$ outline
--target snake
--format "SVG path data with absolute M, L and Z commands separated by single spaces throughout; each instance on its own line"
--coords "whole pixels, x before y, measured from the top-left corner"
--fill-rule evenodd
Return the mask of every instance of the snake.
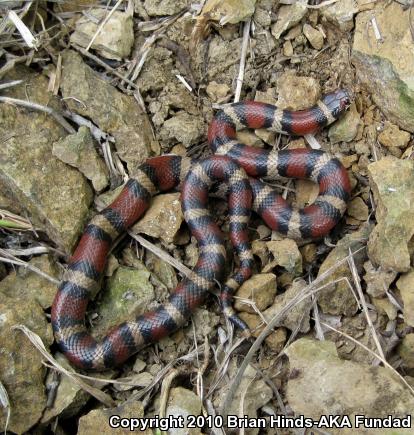
M 244 128 L 261 129 L 298 136 L 314 133 L 338 119 L 350 105 L 351 97 L 346 89 L 338 89 L 325 95 L 312 107 L 299 111 L 284 110 L 270 104 L 254 101 L 244 101 L 223 106 L 212 119 L 208 131 L 208 141 L 213 154 L 205 159 L 198 160 L 171 154 L 149 158 L 136 169 L 114 201 L 93 217 L 86 227 L 67 265 L 51 308 L 51 321 L 55 339 L 60 349 L 73 365 L 84 370 L 104 370 L 122 364 L 146 345 L 154 343 L 185 325 L 194 310 L 223 279 L 226 260 L 225 238 L 208 207 L 209 192 L 213 191 L 228 198 L 230 239 L 237 257 L 236 269 L 221 288 L 220 300 L 224 315 L 245 332 L 249 330 L 232 309 L 232 294 L 252 275 L 253 259 L 248 234 L 248 224 L 251 211 L 256 212 L 272 230 L 295 240 L 322 238 L 338 223 L 345 211 L 351 190 L 348 174 L 339 159 L 319 149 L 296 148 L 279 150 L 249 146 L 237 141 L 237 131 Z M 167 300 L 156 308 L 110 329 L 102 339 L 95 338 L 85 326 L 85 317 L 89 300 L 99 289 L 108 253 L 114 241 L 142 216 L 150 205 L 152 195 L 174 189 L 180 190 L 184 217 L 199 246 L 199 256 L 195 267 L 178 285 Z M 319 185 L 319 195 L 313 203 L 301 209 L 294 208 L 266 182 L 281 177 L 311 180 Z

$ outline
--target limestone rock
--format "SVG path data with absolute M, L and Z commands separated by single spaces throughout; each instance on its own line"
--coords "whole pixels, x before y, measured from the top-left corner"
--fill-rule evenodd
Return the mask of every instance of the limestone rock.
M 277 292 L 276 281 L 276 275 L 269 273 L 264 274 L 258 274 L 253 276 L 244 283 L 242 285 L 238 290 L 236 294 L 237 298 L 234 306 L 236 310 L 252 313 L 256 313 L 255 309 L 241 300 L 239 299 L 246 299 L 254 303 L 257 308 L 262 311 L 271 305 Z
M 256 0 L 209 0 L 204 4 L 199 20 L 211 20 L 219 22 L 220 26 L 228 23 L 235 24 L 246 20 L 253 15 L 255 8 Z
M 187 7 L 187 0 L 145 0 L 143 5 L 148 15 L 153 16 L 167 16 L 174 15 L 181 11 L 183 8 Z
M 277 39 L 279 39 L 282 33 L 299 23 L 305 15 L 307 11 L 307 1 L 301 0 L 289 5 L 285 5 L 281 6 L 278 12 L 278 17 L 276 23 L 272 25 L 271 30 L 272 35 Z
M 22 299 L 33 300 L 37 301 L 44 309 L 51 307 L 54 298 L 57 291 L 57 285 L 24 267 L 20 267 L 8 275 L 0 283 L 0 293 L 12 297 L 17 297 Z M 30 265 L 36 267 L 50 276 L 59 280 L 60 274 L 58 269 L 55 263 L 50 256 L 46 255 L 32 258 L 29 262 Z
M 288 313 L 278 324 L 278 326 L 283 326 L 290 330 L 295 330 L 300 325 L 299 332 L 308 332 L 310 328 L 309 317 L 311 306 L 309 300 L 305 300 L 295 305 Z M 267 309 L 263 314 L 266 320 L 269 321 L 274 317 L 299 293 L 306 287 L 306 283 L 303 279 L 298 279 L 282 294 L 277 296 L 272 306 Z
M 376 162 L 369 164 L 368 171 L 370 175 L 372 188 L 377 206 L 376 213 L 377 224 L 370 237 L 368 245 L 368 250 L 371 261 L 376 265 L 382 266 L 383 270 L 392 269 L 401 272 L 407 272 L 410 267 L 410 254 L 408 248 L 408 244 L 414 233 L 414 222 L 412 218 L 414 210 L 414 162 L 410 160 L 401 160 L 391 156 L 387 156 Z
M 0 104 L 0 137 L 7 137 L 0 149 L 0 186 L 2 191 L 27 211 L 28 216 L 36 228 L 41 228 L 60 247 L 67 251 L 71 251 L 85 225 L 92 196 L 92 192 L 85 178 L 76 169 L 71 168 L 52 156 L 52 144 L 67 134 L 49 115 L 15 107 L 11 105 Z M 25 100 L 27 86 L 31 89 L 30 97 L 32 102 L 52 107 L 56 110 L 60 110 L 59 104 L 47 91 L 47 78 L 35 74 L 24 68 L 13 70 L 13 79 L 23 79 L 24 83 L 5 92 L 8 96 Z
M 357 363 L 338 358 L 334 343 L 327 341 L 316 341 L 304 338 L 296 341 L 289 346 L 286 352 L 289 358 L 291 372 L 296 374 L 288 379 L 287 394 L 288 402 L 295 414 L 318 419 L 322 415 L 348 415 L 352 423 L 356 414 L 361 414 L 367 417 L 385 417 L 389 415 L 404 417 L 412 412 L 414 405 L 414 399 L 410 392 L 388 368 Z M 330 431 L 335 434 L 348 434 L 355 433 L 354 428 Z M 359 428 L 358 433 L 367 434 L 373 432 Z M 391 434 L 387 429 L 383 434 Z M 395 433 L 407 433 L 399 430 Z
M 265 243 L 269 251 L 272 255 L 274 259 L 270 264 L 269 269 L 278 266 L 284 268 L 287 272 L 291 273 L 294 277 L 301 275 L 302 271 L 302 257 L 297 245 L 297 244 L 294 240 L 285 238 L 281 240 L 275 241 L 270 241 Z
M 223 102 L 230 90 L 229 86 L 226 84 L 220 84 L 214 81 L 211 81 L 207 86 L 206 90 L 207 94 L 212 101 L 217 102 Z
M 97 51 L 101 56 L 111 59 L 120 60 L 129 56 L 131 52 L 134 41 L 133 22 L 133 17 L 126 12 L 115 11 L 103 27 L 96 37 L 91 47 Z M 70 38 L 71 43 L 75 43 L 83 47 L 87 47 L 97 31 L 98 27 L 108 14 L 108 11 L 104 9 L 90 9 L 87 14 L 81 17 L 76 23 L 75 31 Z M 93 17 L 94 21 L 89 17 Z
M 137 166 L 149 157 L 153 140 L 152 130 L 146 114 L 142 112 L 134 98 L 120 92 L 108 83 L 102 80 L 90 67 L 86 65 L 78 54 L 70 49 L 62 53 L 62 63 L 63 67 L 61 85 L 63 97 L 71 97 L 66 100 L 69 109 L 90 119 L 104 131 L 112 135 L 115 139 L 116 148 L 121 159 L 127 162 L 129 171 L 133 172 Z
M 163 140 L 171 142 L 171 140 L 175 139 L 187 147 L 196 143 L 205 135 L 205 124 L 201 117 L 188 114 L 187 112 L 182 111 L 165 121 L 160 131 L 160 135 Z
M 336 122 L 332 125 L 329 129 L 328 135 L 331 143 L 347 142 L 351 142 L 355 138 L 362 123 L 359 113 L 357 111 L 356 106 L 353 102 L 350 107 L 348 111 Z
M 321 282 L 321 286 L 330 284 L 318 293 L 318 303 L 325 314 L 337 315 L 342 314 L 349 316 L 355 314 L 358 308 L 354 297 L 345 278 L 352 282 L 352 274 L 346 261 L 333 271 L 328 278 Z M 366 259 L 366 250 L 362 249 L 365 245 L 370 233 L 371 229 L 370 225 L 363 225 L 358 231 L 347 235 L 339 241 L 336 246 L 329 254 L 322 264 L 319 270 L 318 276 L 320 276 L 349 255 L 349 249 L 352 252 L 358 252 L 354 256 L 354 262 L 359 269 Z
M 108 423 L 111 416 L 118 416 L 121 418 L 113 421 L 119 423 L 120 419 L 128 418 L 131 419 L 135 418 L 139 419 L 144 417 L 144 408 L 142 402 L 136 401 L 128 401 L 116 407 L 108 409 L 96 409 L 91 411 L 87 414 L 82 416 L 79 420 L 78 435 L 89 435 L 93 434 L 110 435 L 115 433 L 121 435 L 131 434 L 131 430 L 128 428 L 123 428 L 119 427 L 116 429 L 112 428 Z M 152 429 L 145 429 L 139 428 L 139 433 L 143 435 L 152 435 L 153 433 Z
M 12 411 L 8 429 L 12 432 L 20 434 L 26 432 L 39 421 L 46 405 L 46 399 L 45 388 L 43 383 L 47 368 L 41 363 L 43 358 L 21 331 L 10 329 L 16 325 L 23 324 L 40 337 L 47 348 L 53 341 L 51 326 L 47 321 L 43 311 L 38 303 L 30 299 L 24 299 L 2 295 L 0 302 L 0 341 L 1 345 L 0 360 L 0 380 L 8 394 Z M 5 413 L 0 412 L 0 427 L 5 428 Z
M 405 366 L 411 369 L 414 369 L 414 333 L 410 333 L 405 336 L 402 341 L 398 349 L 398 352 L 402 359 Z
M 142 218 L 132 227 L 132 231 L 146 234 L 152 237 L 160 238 L 167 244 L 172 243 L 183 221 L 183 216 L 181 208 L 180 197 L 180 193 L 172 193 L 168 194 L 162 194 L 155 197 L 154 198 L 150 207 Z
M 397 286 L 400 291 L 403 302 L 404 308 L 404 320 L 407 325 L 414 327 L 414 271 L 412 268 L 410 271 L 402 275 L 397 282 Z
M 95 190 L 99 192 L 107 186 L 109 181 L 109 176 L 107 168 L 95 149 L 92 136 L 89 129 L 85 126 L 81 126 L 76 134 L 69 135 L 53 144 L 53 155 L 66 163 L 79 169 L 92 183 Z
M 342 0 L 334 4 L 321 8 L 320 12 L 323 17 L 335 25 L 338 26 L 341 31 L 346 32 L 351 30 L 354 26 L 353 19 L 354 15 L 358 12 L 358 8 L 355 0 Z
M 391 284 L 397 276 L 396 272 L 392 270 L 384 270 L 381 268 L 375 268 L 370 261 L 364 263 L 365 274 L 363 278 L 367 285 L 367 293 L 374 297 L 384 297 Z
M 284 73 L 278 80 L 278 97 L 277 106 L 282 109 L 296 110 L 300 110 L 308 108 L 315 104 L 319 99 L 321 91 L 319 83 L 313 77 L 307 77 L 297 76 L 291 73 Z
M 388 5 L 380 2 L 373 11 L 362 12 L 357 15 L 354 39 L 352 60 L 356 68 L 357 78 L 366 88 L 372 96 L 375 103 L 389 120 L 410 132 L 414 132 L 414 48 L 412 42 L 409 19 L 410 13 L 409 9 L 404 10 L 402 6 L 396 2 Z M 383 41 L 378 43 L 374 35 L 370 21 L 375 16 Z
M 410 135 L 408 132 L 401 130 L 397 126 L 393 124 L 386 120 L 384 124 L 384 128 L 378 136 L 378 141 L 384 146 L 388 147 L 392 147 L 405 148 L 410 140 Z
M 175 416 L 173 417 L 183 416 L 186 423 L 187 421 L 187 417 L 190 415 L 196 416 L 201 414 L 201 410 L 202 406 L 200 397 L 190 390 L 180 387 L 176 387 L 170 391 L 166 413 L 166 416 Z M 194 428 L 189 428 L 186 427 L 182 428 L 178 428 L 174 429 L 174 434 L 181 435 L 196 435 L 201 434 L 201 430 Z
M 120 266 L 108 281 L 107 288 L 104 293 L 98 309 L 99 317 L 94 327 L 94 331 L 99 335 L 104 335 L 110 327 L 116 326 L 123 321 L 130 320 L 132 316 L 138 316 L 149 310 L 149 305 L 155 298 L 154 288 L 150 282 L 150 272 L 146 270 L 138 270 L 123 266 Z
M 303 27 L 303 32 L 306 37 L 311 45 L 314 49 L 319 50 L 323 48 L 324 38 L 323 34 L 318 30 L 314 28 L 310 25 L 306 23 Z
M 358 220 L 362 221 L 366 221 L 368 218 L 369 212 L 368 207 L 365 203 L 362 198 L 358 196 L 359 197 L 356 197 L 348 203 L 347 210 L 348 215 Z

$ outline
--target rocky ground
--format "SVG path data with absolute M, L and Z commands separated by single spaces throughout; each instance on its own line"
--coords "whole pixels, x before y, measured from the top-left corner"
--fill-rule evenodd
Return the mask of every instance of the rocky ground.
M 306 1 L 228 0 L 186 1 L 133 0 L 116 2 L 77 0 L 65 2 L 2 2 L 0 6 L 0 362 L 0 427 L 15 433 L 95 434 L 113 432 L 107 423 L 110 415 L 129 417 L 181 415 L 299 416 L 318 418 L 322 415 L 406 416 L 414 410 L 414 157 L 414 37 L 410 1 L 340 0 L 308 5 Z M 236 293 L 235 308 L 253 330 L 256 341 L 242 339 L 222 318 L 215 293 L 194 314 L 187 327 L 139 353 L 120 368 L 87 378 L 77 376 L 55 346 L 50 324 L 50 307 L 65 265 L 88 219 L 112 201 L 136 166 L 149 157 L 169 152 L 199 158 L 209 154 L 205 131 L 218 105 L 251 98 L 295 110 L 312 106 L 322 94 L 342 86 L 353 92 L 353 102 L 345 117 L 312 138 L 293 138 L 262 130 L 238 132 L 242 142 L 256 147 L 299 148 L 310 143 L 338 156 L 348 170 L 353 190 L 346 214 L 334 231 L 323 240 L 296 242 L 273 234 L 256 215 L 252 217 L 250 234 L 256 261 L 254 275 Z M 110 254 L 103 289 L 88 307 L 87 323 L 101 336 L 112 326 L 157 306 L 172 292 L 186 267 L 194 267 L 198 249 L 183 220 L 178 192 L 158 195 L 144 218 L 133 227 L 131 236 L 122 237 Z M 319 191 L 310 181 L 281 180 L 274 187 L 299 208 L 312 202 Z M 228 226 L 225 201 L 211 199 L 212 209 L 224 231 Z M 203 427 L 175 430 L 170 433 L 231 433 L 229 429 Z M 315 433 L 374 433 L 363 429 L 323 429 Z M 413 429 L 382 429 L 383 434 L 413 433 Z M 261 433 L 299 433 L 299 431 L 267 429 Z M 228 272 L 233 268 L 230 244 Z M 255 434 L 260 430 L 251 428 L 244 433 Z

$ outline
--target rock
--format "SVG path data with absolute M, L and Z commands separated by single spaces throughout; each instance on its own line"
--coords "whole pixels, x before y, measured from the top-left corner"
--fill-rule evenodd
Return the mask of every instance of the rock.
M 349 169 L 352 165 L 358 161 L 358 155 L 356 154 L 351 154 L 353 155 L 343 156 L 339 159 L 346 169 Z
M 96 409 L 91 411 L 87 414 L 82 416 L 79 420 L 78 430 L 77 435 L 89 435 L 93 434 L 110 435 L 115 433 L 117 434 L 124 435 L 131 434 L 131 428 L 122 428 L 118 425 L 121 419 L 132 419 L 137 418 L 140 422 L 144 415 L 144 408 L 142 402 L 136 401 L 127 401 L 122 404 L 114 408 L 106 409 Z M 152 429 L 147 429 L 143 430 L 142 427 L 134 429 L 139 431 L 139 433 L 143 435 L 152 435 L 153 433 Z M 111 421 L 117 426 L 116 430 L 110 426 L 109 421 L 112 416 L 117 416 Z M 106 425 L 102 423 L 106 421 Z
M 358 12 L 358 8 L 355 0 L 342 0 L 334 4 L 329 5 L 320 9 L 320 12 L 323 18 L 338 26 L 341 31 L 346 32 L 350 31 L 354 26 L 353 19 L 354 15 Z
M 110 17 L 96 37 L 91 47 L 97 51 L 100 55 L 106 58 L 120 60 L 129 57 L 134 43 L 133 18 L 130 14 L 123 12 L 115 11 Z M 75 32 L 70 36 L 70 41 L 83 47 L 87 47 L 92 39 L 95 35 L 102 21 L 107 17 L 108 13 L 107 9 L 92 9 L 88 11 L 88 15 L 81 16 L 76 23 Z
M 282 350 L 287 338 L 287 333 L 285 328 L 277 328 L 266 337 L 265 342 L 270 348 L 273 352 L 278 353 Z M 263 330 L 265 326 L 263 321 L 259 315 L 245 312 L 240 312 L 239 316 L 248 326 L 254 337 L 258 337 Z
M 43 310 L 38 303 L 30 299 L 24 299 L 2 295 L 0 302 L 0 341 L 1 345 L 0 360 L 0 381 L 6 389 L 10 400 L 11 414 L 8 430 L 18 434 L 26 432 L 39 421 L 46 406 L 46 396 L 43 382 L 46 372 L 46 368 L 42 363 L 43 358 L 21 331 L 11 329 L 15 325 L 23 324 L 40 337 L 47 349 L 52 344 L 53 340 L 51 325 L 46 320 Z M 0 411 L 0 427 L 4 429 L 6 414 Z
M 404 307 L 404 320 L 407 325 L 414 327 L 414 271 L 412 268 L 410 271 L 402 275 L 399 279 L 396 284 L 400 292 Z
M 290 5 L 285 5 L 281 6 L 278 12 L 277 21 L 272 25 L 271 30 L 272 35 L 277 39 L 279 39 L 282 33 L 291 28 L 300 22 L 305 15 L 307 11 L 307 2 L 304 0 L 300 0 Z
M 70 49 L 62 53 L 62 62 L 63 68 L 62 72 L 61 87 L 63 97 L 71 97 L 66 100 L 69 109 L 90 119 L 104 131 L 112 135 L 115 139 L 116 148 L 121 159 L 127 162 L 129 171 L 133 172 L 137 166 L 150 156 L 153 139 L 152 130 L 146 114 L 142 112 L 134 98 L 120 92 L 99 77 L 90 67 L 86 65 L 78 54 Z
M 296 190 L 296 206 L 300 208 L 307 206 L 314 202 L 319 194 L 319 186 L 315 183 L 309 180 L 303 180 L 299 179 L 295 180 Z
M 228 415 L 239 415 L 241 401 L 243 404 L 243 415 L 252 418 L 257 418 L 257 410 L 269 402 L 273 395 L 272 389 L 260 378 L 258 377 L 255 369 L 250 365 L 248 365 L 244 373 L 241 381 L 236 391 L 233 399 L 228 409 Z M 232 360 L 233 364 L 230 364 L 228 373 L 230 379 L 233 379 L 236 373 L 237 367 L 234 363 L 236 361 Z M 217 401 L 222 402 L 226 394 L 229 383 L 227 382 L 223 388 L 219 392 Z M 253 435 L 258 433 L 259 431 L 250 429 L 248 433 Z
M 166 412 L 166 416 L 172 416 L 176 418 L 180 416 L 184 417 L 184 422 L 187 422 L 188 415 L 197 416 L 201 414 L 202 407 L 201 398 L 191 391 L 181 387 L 177 387 L 170 390 Z M 174 429 L 173 433 L 179 435 L 187 435 L 189 434 L 194 435 L 203 433 L 198 429 L 194 428 L 188 429 L 186 423 L 184 428 L 178 428 Z
M 402 341 L 398 349 L 398 353 L 402 359 L 405 366 L 410 369 L 414 369 L 414 333 L 410 333 L 405 336 Z
M 41 423 L 47 423 L 58 416 L 63 419 L 71 417 L 77 414 L 90 398 L 90 395 L 85 391 L 69 377 L 62 375 L 59 379 L 59 384 L 57 388 L 56 395 L 52 406 L 46 409 L 41 419 Z M 58 353 L 54 356 L 58 363 L 66 369 L 70 371 L 72 368 L 66 358 L 62 354 Z M 55 381 L 53 377 L 57 374 L 53 371 L 48 374 L 46 381 L 46 386 Z M 104 384 L 100 383 L 96 384 L 102 388 Z M 106 378 L 108 375 L 106 372 Z
M 42 229 L 58 246 L 66 251 L 71 251 L 78 239 L 88 216 L 88 209 L 92 199 L 92 192 L 85 178 L 76 170 L 71 168 L 52 156 L 52 144 L 66 135 L 62 127 L 50 116 L 40 112 L 30 111 L 5 104 L 0 104 L 0 137 L 7 137 L 0 149 L 0 190 L 23 208 L 35 227 Z M 47 92 L 48 80 L 43 76 L 37 75 L 24 68 L 18 68 L 13 71 L 12 79 L 23 79 L 24 83 L 4 93 L 8 96 L 27 100 L 25 90 L 30 87 L 30 101 L 45 105 L 60 111 L 59 103 Z
M 261 148 L 263 148 L 263 143 L 258 136 L 254 133 L 248 130 L 243 130 L 241 131 L 237 131 L 237 140 L 242 143 L 246 145 Z
M 255 305 L 258 310 L 262 311 L 271 305 L 277 292 L 276 279 L 276 275 L 269 273 L 264 274 L 258 274 L 253 276 L 245 282 L 241 286 L 236 293 L 237 298 L 234 304 L 234 308 L 239 311 L 242 311 L 250 313 L 255 313 L 257 312 L 252 306 L 245 303 L 242 299 L 249 300 Z
M 148 15 L 153 16 L 166 16 L 175 15 L 187 6 L 187 0 L 144 0 L 144 7 Z
M 113 276 L 109 278 L 107 286 L 99 306 L 99 317 L 94 326 L 94 331 L 98 335 L 104 335 L 110 327 L 116 326 L 123 321 L 130 320 L 132 316 L 138 316 L 149 310 L 149 304 L 154 301 L 155 297 L 154 289 L 150 281 L 150 272 L 146 270 L 138 270 L 123 266 L 120 266 L 116 271 Z
M 329 128 L 328 135 L 331 143 L 348 142 L 353 141 L 357 134 L 362 123 L 360 116 L 356 108 L 355 102 L 353 103 L 343 117 L 342 117 Z
M 337 315 L 343 314 L 347 316 L 351 316 L 355 314 L 358 308 L 357 304 L 350 288 L 345 278 L 352 282 L 353 278 L 348 263 L 346 262 L 338 267 L 324 280 L 320 284 L 320 286 L 328 285 L 318 293 L 318 304 L 320 305 L 322 312 L 326 314 Z M 349 255 L 349 250 L 355 253 L 354 258 L 355 265 L 360 269 L 366 258 L 366 250 L 362 249 L 365 245 L 372 228 L 368 225 L 362 225 L 359 230 L 346 236 L 339 240 L 336 246 L 329 254 L 322 264 L 319 270 L 318 277 L 327 271 Z
M 181 143 L 187 147 L 197 143 L 205 134 L 205 126 L 204 122 L 200 116 L 191 115 L 184 111 L 180 111 L 174 116 L 165 121 L 160 132 L 160 136 L 163 140 L 171 142 L 174 139 Z
M 94 146 L 93 139 L 89 129 L 85 126 L 81 126 L 76 134 L 69 135 L 61 139 L 54 143 L 52 152 L 54 156 L 58 158 L 62 161 L 76 168 L 85 175 L 85 177 L 92 181 L 94 189 L 98 192 L 102 191 L 108 184 L 109 180 L 109 176 L 107 168 L 105 164 L 98 154 Z
M 270 263 L 272 270 L 275 266 L 279 266 L 283 268 L 288 272 L 295 276 L 301 275 L 302 271 L 302 258 L 296 242 L 293 240 L 287 238 L 277 241 L 272 241 L 266 242 L 266 245 L 271 254 L 272 254 L 275 260 Z
M 303 27 L 303 32 L 306 37 L 311 45 L 314 49 L 319 50 L 323 48 L 324 39 L 324 35 L 318 30 L 314 28 L 310 25 L 306 23 Z
M 367 286 L 366 292 L 376 298 L 385 296 L 387 291 L 389 287 L 396 277 L 397 273 L 392 270 L 384 270 L 381 268 L 375 268 L 370 261 L 364 263 L 365 274 L 363 278 Z
M 165 286 L 170 291 L 174 290 L 178 283 L 177 276 L 175 270 L 172 266 L 161 259 L 157 256 L 147 251 L 147 265 L 153 273 L 153 277 L 156 276 Z
M 348 215 L 360 221 L 364 221 L 368 220 L 369 212 L 368 206 L 365 203 L 362 199 L 362 198 L 358 196 L 353 199 L 348 203 L 347 210 Z
M 293 56 L 294 53 L 293 46 L 290 40 L 288 40 L 284 42 L 283 47 L 283 52 L 284 56 L 289 57 Z
M 317 256 L 317 245 L 313 243 L 310 243 L 300 248 L 300 252 L 302 256 L 304 262 L 310 264 L 314 262 L 316 260 Z
M 130 376 L 121 378 L 125 382 L 128 384 L 115 384 L 114 387 L 117 391 L 129 391 L 133 389 L 140 388 L 145 388 L 149 386 L 154 381 L 154 376 L 148 372 L 141 372 L 143 373 L 134 374 Z
M 397 319 L 398 311 L 395 305 L 394 305 L 390 302 L 388 298 L 377 298 L 373 297 L 372 299 L 371 297 L 372 302 L 380 315 L 385 315 L 389 318 L 388 319 L 392 321 Z
M 57 286 L 53 283 L 37 274 L 24 267 L 19 267 L 4 278 L 0 283 L 0 293 L 8 296 L 12 298 L 17 297 L 23 300 L 33 300 L 39 303 L 43 309 L 47 309 L 51 307 L 52 303 L 57 291 Z M 60 272 L 55 263 L 49 255 L 41 255 L 30 260 L 29 264 L 36 267 L 50 276 L 59 280 L 60 278 Z
M 368 165 L 368 170 L 375 201 L 377 206 L 376 213 L 377 224 L 370 237 L 368 245 L 368 253 L 373 264 L 380 266 L 385 270 L 392 269 L 399 272 L 407 272 L 410 268 L 410 256 L 408 244 L 414 233 L 414 222 L 412 218 L 414 210 L 414 162 L 410 160 L 402 160 L 388 156 Z
M 169 194 L 162 194 L 154 197 L 151 205 L 144 216 L 132 228 L 133 232 L 143 233 L 156 238 L 160 238 L 167 244 L 173 243 L 174 238 L 180 228 L 183 221 L 183 215 L 181 210 L 180 195 L 179 193 L 171 193 Z
M 356 24 L 353 48 L 352 61 L 356 68 L 357 78 L 368 91 L 376 104 L 389 120 L 407 131 L 414 132 L 414 84 L 413 78 L 414 53 L 410 28 L 410 11 L 399 4 L 394 2 L 386 7 L 383 3 L 377 3 L 376 10 L 359 13 L 356 18 Z M 383 38 L 381 43 L 376 42 L 370 21 L 374 15 Z M 367 27 L 370 29 L 367 35 Z
M 337 353 L 335 344 L 329 341 L 319 341 L 303 338 L 294 342 L 287 348 L 286 353 L 289 358 L 291 374 L 296 374 L 289 378 L 287 388 L 287 398 L 290 406 L 295 414 L 315 419 L 319 419 L 321 415 L 337 415 L 348 416 L 353 424 L 355 415 L 359 414 L 368 417 L 385 417 L 389 415 L 403 417 L 411 413 L 414 405 L 414 399 L 409 390 L 401 382 L 389 368 L 368 365 L 339 359 Z M 334 434 L 345 433 L 351 434 L 356 432 L 352 429 L 330 431 Z M 372 433 L 359 428 L 357 433 Z M 384 434 L 392 433 L 387 430 Z
M 319 83 L 313 77 L 307 77 L 297 76 L 291 73 L 284 73 L 278 80 L 278 97 L 277 106 L 282 109 L 297 110 L 308 108 L 315 104 L 318 100 L 321 92 Z
M 220 102 L 224 102 L 226 98 L 230 91 L 230 87 L 226 84 L 220 84 L 214 81 L 211 81 L 207 86 L 206 90 L 207 94 L 212 101 L 220 103 Z
M 379 133 L 378 137 L 378 141 L 384 146 L 388 147 L 392 147 L 405 148 L 408 144 L 410 140 L 410 135 L 408 132 L 401 130 L 397 126 L 393 124 L 388 121 L 384 121 L 384 129 Z
M 192 315 L 193 323 L 195 326 L 195 328 L 188 328 L 184 331 L 186 335 L 192 342 L 195 338 L 200 342 L 204 341 L 205 337 L 211 334 L 216 331 L 218 326 L 220 322 L 220 316 L 209 310 L 199 307 L 195 309 Z
M 288 313 L 285 317 L 280 320 L 277 326 L 283 326 L 292 331 L 296 329 L 300 325 L 299 332 L 308 332 L 310 328 L 309 321 L 311 305 L 310 300 L 307 299 L 295 305 Z M 272 306 L 262 313 L 264 317 L 268 322 L 274 317 L 299 293 L 300 293 L 307 284 L 304 280 L 298 279 L 282 294 L 277 296 Z

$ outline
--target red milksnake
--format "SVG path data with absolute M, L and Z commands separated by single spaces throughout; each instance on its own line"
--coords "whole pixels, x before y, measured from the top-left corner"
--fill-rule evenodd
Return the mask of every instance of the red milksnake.
M 221 299 L 225 314 L 238 326 L 245 330 L 246 326 L 231 309 L 231 294 L 251 275 L 253 260 L 247 235 L 247 226 L 251 208 L 273 229 L 294 239 L 320 237 L 328 233 L 338 222 L 345 210 L 350 191 L 348 175 L 339 160 L 320 150 L 297 149 L 277 151 L 255 148 L 236 142 L 236 128 L 264 128 L 296 135 L 313 133 L 336 120 L 349 107 L 350 99 L 346 90 L 338 90 L 327 95 L 312 108 L 296 112 L 278 109 L 271 105 L 255 102 L 246 102 L 230 105 L 216 114 L 209 128 L 208 139 L 215 155 L 198 163 L 179 156 L 167 155 L 149 159 L 141 165 L 114 202 L 94 217 L 88 225 L 69 263 L 52 306 L 52 325 L 57 343 L 70 361 L 79 368 L 102 370 L 122 363 L 145 345 L 158 340 L 184 325 L 194 308 L 200 304 L 209 290 L 222 280 L 225 260 L 225 249 L 222 233 L 207 210 L 208 190 L 213 181 L 222 181 L 228 186 L 230 225 L 230 237 L 240 261 L 240 266 L 222 288 Z M 90 295 L 97 289 L 105 266 L 106 256 L 114 239 L 136 221 L 150 205 L 150 197 L 160 191 L 166 191 L 181 186 L 184 216 L 199 245 L 200 255 L 192 274 L 179 284 L 167 302 L 129 322 L 125 322 L 112 329 L 101 341 L 97 341 L 86 329 L 84 319 Z M 277 177 L 309 178 L 319 184 L 319 196 L 313 204 L 300 210 L 295 210 L 279 195 L 257 178 L 247 178 L 246 173 L 251 177 L 270 179 Z

